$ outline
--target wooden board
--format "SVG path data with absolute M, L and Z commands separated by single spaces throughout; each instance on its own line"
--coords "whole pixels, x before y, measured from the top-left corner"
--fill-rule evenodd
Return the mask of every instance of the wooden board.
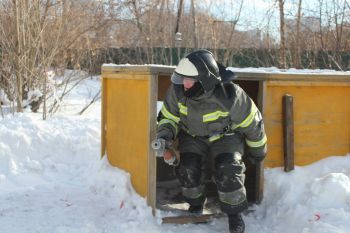
M 317 83 L 311 82 L 289 82 L 286 86 L 286 82 L 276 81 L 267 81 L 265 104 L 264 120 L 268 141 L 268 156 L 265 163 L 266 167 L 283 167 L 283 153 L 282 104 L 282 96 L 287 93 L 293 95 L 294 99 L 294 127 L 295 165 L 306 165 L 332 155 L 346 155 L 350 150 L 350 84 L 338 83 L 327 83 L 321 82 Z
M 175 67 L 153 66 L 103 66 L 102 83 L 102 100 L 101 123 L 101 156 L 106 154 L 111 165 L 121 168 L 130 174 L 131 182 L 137 193 L 146 198 L 149 206 L 151 206 L 154 214 L 156 203 L 156 170 L 157 172 L 156 158 L 153 151 L 150 146 L 151 142 L 156 135 L 157 120 L 156 122 L 158 92 L 159 80 L 162 80 L 165 85 L 170 83 L 170 75 Z M 166 90 L 161 89 L 164 95 Z
M 219 218 L 227 216 L 223 213 L 214 213 L 212 214 L 192 215 L 185 215 L 177 216 L 163 217 L 162 219 L 162 223 L 169 224 L 169 223 L 174 224 L 181 224 L 206 223 L 210 221 L 215 218 Z
M 157 209 L 161 211 L 163 215 L 169 215 L 162 217 L 162 223 L 174 223 L 178 224 L 197 223 L 202 223 L 207 222 L 214 218 L 224 217 L 226 215 L 221 212 L 217 198 L 218 195 L 212 196 L 213 193 L 208 192 L 208 182 L 206 185 L 206 191 L 207 197 L 202 214 L 192 214 L 187 211 L 189 207 L 188 203 L 186 203 L 181 193 L 181 187 L 179 182 L 177 179 L 171 180 L 157 183 Z
M 284 150 L 284 171 L 287 172 L 294 170 L 294 117 L 293 100 L 293 96 L 289 94 L 285 94 L 282 98 L 283 122 L 283 128 Z
M 137 193 L 144 197 L 147 197 L 148 185 L 148 170 L 149 138 L 149 119 L 150 115 L 149 108 L 150 97 L 149 90 L 149 77 L 145 75 L 125 74 L 120 76 L 120 78 L 106 79 L 105 83 L 106 95 L 105 113 L 106 125 L 106 137 L 107 153 L 108 159 L 112 166 L 116 166 L 130 173 L 131 177 L 131 182 Z
M 168 203 L 158 207 L 161 211 L 172 214 L 169 216 L 162 217 L 162 223 L 186 224 L 193 223 L 205 223 L 210 221 L 215 218 L 220 218 L 226 216 L 226 214 L 222 213 L 220 209 L 219 204 L 217 197 L 208 197 L 206 202 L 202 213 L 200 214 L 189 213 L 188 210 L 189 205 L 181 200 L 177 199 L 179 198 L 178 194 L 174 194 L 176 195 L 172 197 L 167 200 L 162 200 L 158 202 L 163 203 Z
M 106 84 L 107 80 L 103 78 L 102 77 L 101 98 L 101 138 L 101 145 L 100 152 L 101 158 L 105 155 L 106 151 L 106 129 L 106 107 L 107 95 Z
M 152 140 L 156 138 L 156 133 L 157 123 L 156 119 L 157 115 L 157 103 L 158 81 L 158 76 L 154 74 L 150 76 L 149 89 L 149 115 L 148 130 L 149 134 L 148 145 L 148 171 L 147 200 L 147 204 L 152 207 L 152 211 L 155 216 L 156 202 L 156 193 L 157 171 L 157 161 L 154 150 L 150 147 Z

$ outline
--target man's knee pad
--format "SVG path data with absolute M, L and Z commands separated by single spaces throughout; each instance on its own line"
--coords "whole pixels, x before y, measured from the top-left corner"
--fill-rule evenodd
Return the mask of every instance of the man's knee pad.
M 244 175 L 245 167 L 243 163 L 239 160 L 235 159 L 235 155 L 230 153 L 221 154 L 216 156 L 215 161 L 215 180 L 219 191 L 226 192 L 230 192 L 238 190 L 244 186 L 244 181 L 245 177 Z
M 215 180 L 217 185 L 218 191 L 218 195 L 220 202 L 221 210 L 226 213 L 230 214 L 234 214 L 239 213 L 247 208 L 246 191 L 244 186 L 244 182 L 245 176 L 244 177 L 245 167 L 241 161 L 241 157 L 240 153 L 231 154 L 230 152 L 225 154 L 221 154 L 216 156 L 215 161 Z
M 220 207 L 222 211 L 228 214 L 236 214 L 241 212 L 247 209 L 248 207 L 248 203 L 246 197 L 246 192 L 244 186 L 240 189 L 232 192 L 222 192 L 218 191 L 218 194 L 220 203 Z
M 193 153 L 181 153 L 181 157 L 179 166 L 177 167 L 176 167 L 175 171 L 176 175 L 180 182 L 183 187 L 187 188 L 191 188 L 198 187 L 201 183 L 201 155 L 200 155 Z

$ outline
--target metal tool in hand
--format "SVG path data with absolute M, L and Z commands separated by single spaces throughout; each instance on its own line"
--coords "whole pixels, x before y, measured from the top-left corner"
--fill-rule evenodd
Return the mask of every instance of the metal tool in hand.
M 172 155 L 171 159 L 167 160 L 165 158 L 164 160 L 167 164 L 177 166 L 179 160 L 178 160 L 175 152 L 172 148 L 168 148 L 169 146 L 168 144 L 167 146 L 167 141 L 161 138 L 160 138 L 152 141 L 151 145 L 153 150 L 155 151 L 156 157 L 162 157 L 164 158 L 164 153 L 167 148 L 171 153 Z
M 155 151 L 156 157 L 163 157 L 163 155 L 165 151 L 165 147 L 166 141 L 164 139 L 160 138 L 161 139 L 156 139 L 152 141 L 151 145 L 153 150 Z

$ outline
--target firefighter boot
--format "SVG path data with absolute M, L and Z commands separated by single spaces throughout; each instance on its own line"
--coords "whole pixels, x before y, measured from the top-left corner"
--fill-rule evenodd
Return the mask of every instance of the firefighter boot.
M 228 215 L 229 225 L 229 229 L 230 233 L 243 233 L 245 230 L 245 224 L 241 216 L 241 214 L 234 214 L 232 215 Z
M 202 214 L 203 210 L 203 205 L 190 205 L 188 211 L 193 214 Z
M 202 214 L 205 202 L 206 202 L 206 199 L 204 195 L 202 195 L 198 198 L 194 199 L 187 199 L 189 206 L 188 211 L 193 214 L 198 215 Z

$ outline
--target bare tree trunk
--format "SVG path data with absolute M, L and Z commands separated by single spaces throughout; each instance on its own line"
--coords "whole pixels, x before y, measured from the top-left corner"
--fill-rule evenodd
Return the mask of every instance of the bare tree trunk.
M 319 0 L 319 24 L 320 40 L 321 45 L 320 43 L 320 45 L 322 49 L 325 47 L 324 44 L 324 36 L 322 24 L 323 24 L 322 15 L 323 14 L 322 10 L 323 4 L 323 0 Z
M 179 3 L 177 15 L 176 22 L 175 32 L 172 45 L 173 44 L 174 46 L 172 47 L 178 47 L 176 48 L 177 58 L 177 63 L 179 62 L 180 58 L 180 46 L 176 44 L 175 38 L 176 38 L 177 33 L 179 33 L 180 28 L 180 24 L 183 8 L 183 0 L 180 0 Z M 171 51 L 171 58 L 172 56 L 172 49 Z
M 296 59 L 295 64 L 296 68 L 300 69 L 301 67 L 301 56 L 300 39 L 300 32 L 301 14 L 301 10 L 302 0 L 299 0 L 298 7 L 297 17 L 296 34 Z
M 22 1 L 13 0 L 14 8 L 14 14 L 16 19 L 15 23 L 16 29 L 16 37 L 17 49 L 15 57 L 16 61 L 15 65 L 16 69 L 16 74 L 15 72 L 16 78 L 16 94 L 17 112 L 22 112 L 23 110 L 22 102 L 23 94 L 22 90 L 23 84 L 22 70 L 21 68 L 20 61 L 22 53 L 22 46 L 21 27 L 22 23 L 21 10 L 21 6 L 20 2 Z
M 138 9 L 137 2 L 136 0 L 132 0 L 131 2 L 133 9 L 135 15 L 136 21 L 137 26 L 140 32 L 143 34 L 143 28 L 142 26 L 140 17 L 141 17 Z
M 336 45 L 335 48 L 335 56 L 334 60 L 336 60 L 336 62 L 334 62 L 338 68 L 338 69 L 343 70 L 341 62 L 342 62 L 341 56 L 341 52 L 343 49 L 343 37 L 344 27 L 346 23 L 345 22 L 346 9 L 347 5 L 346 6 L 346 1 L 344 1 L 341 12 L 335 12 L 335 27 L 336 25 L 335 40 Z M 333 1 L 334 7 L 336 9 L 340 8 L 340 6 L 337 6 L 335 1 Z M 338 22 L 338 16 L 340 13 L 340 22 Z
M 182 14 L 183 8 L 183 0 L 180 0 L 179 3 L 177 15 L 176 24 L 175 31 L 175 35 L 178 31 L 179 33 L 180 22 Z
M 195 5 L 194 0 L 191 0 L 191 9 L 192 13 L 193 29 L 193 34 L 194 48 L 198 48 L 197 28 L 197 24 L 195 10 Z
M 280 21 L 280 68 L 287 68 L 286 55 L 286 49 L 285 36 L 285 32 L 284 13 L 284 0 L 278 0 L 279 2 Z
M 236 26 L 239 21 L 243 6 L 243 0 L 241 0 L 237 11 L 235 15 L 235 19 L 231 21 L 230 22 L 232 27 L 229 29 L 231 30 L 229 38 L 225 47 L 230 48 L 226 50 L 224 56 L 224 62 L 227 66 L 229 64 L 228 61 L 232 58 L 232 54 L 235 53 L 235 50 L 232 45 L 234 35 L 236 27 Z

